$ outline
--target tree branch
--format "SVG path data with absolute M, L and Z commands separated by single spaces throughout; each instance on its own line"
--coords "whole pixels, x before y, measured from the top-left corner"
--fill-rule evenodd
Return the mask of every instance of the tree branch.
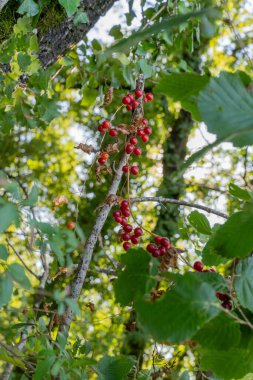
M 211 213 L 226 219 L 228 218 L 228 215 L 224 213 L 215 210 L 209 207 L 186 201 L 182 200 L 173 199 L 161 197 L 141 197 L 137 198 L 132 198 L 130 199 L 131 203 L 144 202 L 150 202 L 167 203 L 181 205 L 194 208 L 203 210 L 209 213 Z

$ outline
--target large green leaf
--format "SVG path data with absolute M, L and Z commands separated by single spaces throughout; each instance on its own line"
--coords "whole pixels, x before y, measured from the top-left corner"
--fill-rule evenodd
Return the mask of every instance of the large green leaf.
M 224 351 L 216 350 L 202 350 L 201 355 L 200 367 L 202 370 L 211 371 L 219 378 L 223 380 L 228 380 L 241 378 L 248 373 L 253 371 L 253 358 L 251 350 L 247 349 L 239 348 L 232 348 L 234 349 Z
M 1 275 L 0 280 L 0 306 L 8 304 L 11 298 L 13 290 L 13 282 L 11 277 L 9 273 L 6 271 L 5 273 Z
M 207 84 L 209 80 L 209 77 L 205 75 L 201 76 L 193 73 L 173 73 L 171 74 L 163 75 L 159 83 L 155 88 L 155 92 L 160 92 L 165 94 L 171 98 L 175 101 L 180 101 L 184 109 L 190 111 L 196 120 L 200 120 L 200 116 L 198 112 L 197 101 L 197 97 Z
M 245 201 L 251 201 L 252 199 L 252 193 L 250 193 L 245 189 L 243 189 L 239 187 L 233 183 L 230 183 L 229 186 L 229 193 L 237 198 L 241 199 Z
M 58 0 L 60 4 L 64 7 L 68 16 L 69 17 L 73 16 L 73 15 L 77 10 L 80 4 L 80 0 Z
M 242 258 L 248 256 L 251 252 L 253 248 L 253 205 L 249 203 L 243 210 L 232 215 L 214 234 L 211 238 L 208 243 L 209 249 L 211 249 L 213 253 L 228 258 L 236 258 L 234 257 Z
M 202 327 L 200 331 L 193 337 L 193 340 L 197 340 L 203 348 L 207 349 L 222 350 L 230 349 L 235 346 L 239 345 L 241 335 L 240 330 L 239 324 L 235 322 L 232 318 L 228 317 L 225 313 L 222 313 Z
M 234 283 L 235 289 L 237 293 L 237 296 L 242 306 L 248 309 L 253 312 L 253 257 L 252 257 L 239 261 L 236 270 L 236 275 Z
M 217 139 L 222 138 L 236 132 L 245 130 L 253 126 L 253 95 L 246 88 L 239 73 L 234 73 L 222 72 L 218 78 L 212 78 L 209 83 L 199 97 L 198 105 L 202 120 L 206 123 L 209 132 L 214 133 L 217 137 Z M 250 132 L 244 135 L 233 138 L 227 138 L 227 141 L 232 141 L 234 145 L 239 147 L 253 144 L 253 132 Z
M 114 286 L 116 301 L 120 303 L 124 306 L 128 305 L 131 302 L 140 294 L 142 295 L 151 290 L 154 285 L 155 287 L 155 280 L 151 278 L 151 273 L 156 274 L 156 268 L 155 263 L 156 263 L 148 253 L 142 249 L 130 249 L 126 254 L 121 256 L 121 261 L 124 266 L 123 270 L 121 270 L 118 276 L 118 279 L 114 281 Z
M 160 299 L 154 302 L 150 301 L 146 301 L 140 298 L 136 302 L 136 308 L 140 322 L 147 331 L 157 340 L 168 340 L 173 343 L 178 343 L 190 338 L 207 322 L 219 314 L 218 300 L 215 296 L 215 292 L 212 286 L 208 283 L 204 282 L 205 278 L 197 273 L 188 272 L 183 276 L 176 276 L 176 286 Z
M 32 17 L 39 13 L 39 7 L 37 3 L 32 0 L 24 0 L 18 9 L 17 12 L 21 14 L 25 14 L 29 17 Z
M 191 225 L 199 232 L 203 234 L 210 235 L 211 235 L 212 231 L 211 230 L 210 224 L 208 220 L 205 215 L 195 210 L 188 215 L 188 220 Z
M 24 267 L 21 265 L 17 263 L 14 263 L 8 266 L 8 270 L 13 279 L 14 280 L 22 286 L 28 289 L 31 287 L 31 284 L 28 278 L 25 273 Z
M 19 213 L 16 205 L 12 203 L 4 201 L 1 197 L 0 199 L 0 232 L 4 232 L 10 225 L 15 224 L 17 227 L 19 224 Z
M 132 357 L 120 355 L 122 356 L 112 357 L 106 354 L 99 362 L 97 366 L 95 367 L 99 375 L 99 380 L 122 380 L 126 379 L 129 372 L 133 366 L 135 361 Z

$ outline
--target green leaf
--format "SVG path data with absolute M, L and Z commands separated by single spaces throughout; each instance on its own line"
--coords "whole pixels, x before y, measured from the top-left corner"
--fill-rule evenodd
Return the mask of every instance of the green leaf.
M 218 377 L 223 380 L 237 379 L 253 371 L 253 360 L 252 353 L 249 349 L 232 348 L 234 349 L 224 351 L 216 350 L 202 350 L 201 355 L 200 367 L 202 370 L 211 371 Z
M 39 362 L 36 368 L 36 370 L 34 374 L 34 380 L 41 380 L 47 378 L 49 378 L 50 377 L 46 375 L 49 374 L 49 371 L 53 364 L 55 360 L 55 356 L 51 354 L 47 355 L 46 359 L 43 360 Z
M 179 380 L 190 380 L 190 377 L 188 372 L 186 371 L 184 371 L 180 376 L 178 379 Z
M 216 231 L 210 239 L 208 243 L 209 247 L 214 253 L 227 258 L 242 258 L 248 256 L 251 252 L 253 248 L 253 205 L 252 204 L 245 206 L 243 211 L 235 213 Z
M 237 296 L 242 306 L 248 309 L 253 312 L 253 257 L 251 257 L 240 261 L 239 262 L 236 268 L 236 276 L 234 282 L 235 289 L 237 293 Z
M 73 15 L 77 10 L 80 4 L 80 0 L 58 0 L 59 2 L 64 8 L 65 9 L 68 16 L 69 17 L 73 16 Z
M 22 53 L 21 51 L 18 55 L 17 61 L 18 61 L 19 66 L 21 70 L 21 71 L 26 72 L 27 69 L 31 62 L 31 60 L 30 56 L 26 53 Z
M 19 224 L 19 213 L 16 205 L 12 203 L 4 201 L 1 197 L 0 199 L 0 232 L 4 232 L 10 225 L 15 224 L 17 227 Z
M 201 328 L 198 332 L 193 338 L 193 340 L 197 340 L 200 345 L 205 349 L 224 350 L 230 349 L 235 346 L 239 344 L 241 336 L 239 323 L 237 323 L 231 318 L 224 313 L 220 313 L 217 317 L 213 319 Z
M 173 17 L 167 18 L 159 22 L 157 22 L 143 30 L 132 33 L 130 37 L 121 39 L 120 41 L 103 51 L 101 58 L 103 60 L 109 57 L 116 52 L 125 52 L 129 50 L 133 46 L 137 45 L 140 41 L 145 40 L 152 36 L 152 35 L 156 34 L 165 30 L 170 31 L 174 28 L 194 17 L 202 17 L 206 11 L 201 11 L 197 12 L 191 12 L 186 14 Z
M 126 379 L 129 372 L 133 366 L 135 361 L 132 357 L 120 355 L 122 356 L 112 357 L 106 354 L 99 362 L 97 366 L 95 367 L 99 375 L 98 379 L 101 380 L 124 380 Z
M 0 244 L 0 260 L 5 260 L 7 259 L 9 254 L 6 247 L 2 244 Z
M 180 101 L 184 109 L 190 111 L 195 119 L 199 121 L 200 120 L 200 116 L 198 112 L 197 101 L 197 97 L 202 89 L 203 90 L 209 81 L 209 77 L 205 75 L 201 76 L 196 74 L 190 73 L 173 73 L 171 74 L 163 75 L 159 83 L 155 88 L 155 93 L 164 93 L 175 101 Z
M 213 247 L 212 242 L 212 240 L 209 240 L 205 246 L 202 253 L 202 260 L 205 265 L 212 266 L 212 265 L 217 266 L 225 263 L 229 260 L 219 255 Z
M 13 290 L 13 282 L 11 277 L 9 273 L 6 271 L 0 278 L 0 306 L 8 304 L 12 296 Z
M 198 106 L 202 119 L 206 124 L 209 132 L 216 134 L 217 138 L 218 139 L 226 137 L 226 141 L 231 141 L 233 145 L 239 147 L 253 144 L 253 135 L 252 131 L 247 133 L 242 136 L 231 138 L 229 136 L 234 133 L 240 131 L 244 131 L 252 127 L 253 111 L 253 95 L 247 90 L 238 73 L 234 73 L 222 72 L 218 78 L 212 78 L 209 83 L 199 97 Z
M 211 230 L 210 224 L 208 220 L 205 215 L 195 210 L 189 214 L 187 218 L 190 224 L 200 233 L 207 235 L 211 235 L 212 231 Z
M 29 17 L 32 17 L 39 13 L 39 7 L 37 3 L 32 0 L 24 0 L 21 5 L 18 9 L 17 12 L 21 14 L 25 14 Z
M 19 367 L 23 369 L 26 369 L 25 365 L 22 361 L 18 359 L 13 356 L 9 356 L 4 350 L 0 350 L 0 357 L 1 361 L 11 364 L 13 364 L 15 366 Z
M 81 11 L 77 11 L 75 16 L 73 20 L 74 25 L 77 26 L 81 24 L 85 24 L 89 23 L 89 18 L 86 12 Z
M 29 289 L 31 286 L 31 284 L 28 278 L 25 273 L 24 267 L 17 263 L 13 263 L 15 264 L 11 264 L 8 266 L 8 270 L 14 280 L 18 283 L 23 287 Z
M 147 252 L 142 249 L 132 249 L 127 251 L 127 253 L 121 256 L 121 262 L 124 266 L 124 269 L 119 272 L 117 280 L 114 281 L 114 288 L 116 300 L 118 302 L 123 306 L 125 306 L 132 302 L 139 294 L 144 294 L 150 291 L 155 284 L 155 280 L 151 278 L 151 273 L 156 274 L 156 267 L 154 266 L 154 262 L 151 257 Z
M 172 343 L 178 343 L 190 338 L 206 323 L 220 313 L 216 296 L 213 287 L 204 281 L 206 279 L 197 273 L 188 272 L 183 276 L 173 276 L 176 280 L 175 287 L 158 300 L 154 302 L 145 301 L 139 297 L 135 305 L 139 319 L 144 328 L 152 335 L 155 340 L 168 340 Z
M 252 199 L 251 194 L 246 190 L 239 187 L 233 183 L 230 183 L 229 186 L 229 193 L 237 198 L 247 201 L 253 200 Z
M 31 191 L 28 196 L 22 203 L 23 206 L 33 206 L 37 203 L 38 199 L 39 192 L 37 184 L 34 184 L 34 185 L 31 190 Z
M 153 68 L 152 66 L 148 64 L 146 59 L 141 59 L 138 64 L 141 70 L 144 75 L 144 79 L 150 78 L 152 76 L 153 72 Z

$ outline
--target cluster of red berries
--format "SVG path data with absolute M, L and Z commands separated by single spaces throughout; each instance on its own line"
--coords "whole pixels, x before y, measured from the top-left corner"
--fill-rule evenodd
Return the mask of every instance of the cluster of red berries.
M 120 238 L 124 242 L 123 245 L 124 250 L 126 251 L 132 247 L 132 244 L 135 245 L 139 244 L 139 238 L 143 235 L 143 231 L 140 227 L 136 227 L 134 230 L 133 226 L 129 223 L 128 222 L 128 218 L 130 217 L 131 213 L 129 206 L 129 202 L 127 200 L 123 200 L 120 204 L 120 209 L 115 210 L 113 213 L 114 218 L 115 222 L 121 225 L 122 227 Z
M 102 134 L 106 133 L 108 129 L 109 131 L 109 135 L 112 137 L 117 137 L 118 135 L 118 131 L 115 129 L 111 128 L 111 125 L 109 120 L 104 120 L 98 127 L 98 131 Z
M 134 95 L 133 94 L 129 94 L 125 96 L 122 99 L 122 103 L 127 107 L 125 108 L 129 111 L 131 111 L 134 109 L 138 108 L 138 107 L 140 104 L 138 100 L 136 100 L 142 97 L 143 97 L 143 102 L 149 102 L 153 100 L 153 94 L 151 93 L 146 93 L 148 94 L 143 93 L 140 89 L 136 89 Z M 134 96 L 135 94 L 135 98 Z
M 219 292 L 216 292 L 216 297 L 221 301 L 222 301 L 221 305 L 222 307 L 227 309 L 230 310 L 232 309 L 232 303 L 228 294 Z M 204 265 L 201 261 L 196 261 L 193 266 L 194 269 L 199 272 L 216 272 L 215 269 L 212 268 L 204 270 L 203 271 Z
M 101 165 L 105 165 L 106 162 L 109 157 L 109 153 L 105 151 L 101 153 L 98 159 L 98 163 Z
M 171 246 L 170 240 L 167 238 L 159 236 L 156 236 L 155 238 L 155 242 L 158 244 L 153 243 L 149 243 L 146 248 L 149 253 L 155 258 L 164 256 L 167 252 Z

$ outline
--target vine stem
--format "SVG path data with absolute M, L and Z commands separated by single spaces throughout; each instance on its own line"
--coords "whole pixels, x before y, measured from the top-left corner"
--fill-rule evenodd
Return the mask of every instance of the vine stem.
M 79 260 L 79 263 L 72 282 L 70 285 L 70 298 L 76 301 L 79 297 L 83 287 L 93 254 L 98 238 L 109 214 L 112 204 L 104 203 L 100 210 L 89 235 L 84 245 L 84 248 Z M 105 198 L 106 199 L 111 195 L 116 195 L 123 175 L 122 168 L 126 163 L 127 159 L 127 155 L 125 151 L 124 151 L 119 161 L 118 166 L 115 172 L 110 186 L 107 194 Z M 65 313 L 61 324 L 59 327 L 59 333 L 63 333 L 68 336 L 69 329 L 73 318 L 73 314 L 72 309 L 68 308 Z M 144 89 L 144 78 L 143 74 L 139 74 L 136 83 L 136 89 Z
M 182 200 L 160 197 L 140 197 L 136 198 L 131 198 L 129 199 L 131 203 L 146 202 L 150 202 L 167 203 L 180 205 L 198 209 L 200 209 L 207 212 L 211 214 L 214 214 L 227 220 L 228 216 L 228 215 L 219 211 L 217 211 L 209 207 L 194 203 Z

